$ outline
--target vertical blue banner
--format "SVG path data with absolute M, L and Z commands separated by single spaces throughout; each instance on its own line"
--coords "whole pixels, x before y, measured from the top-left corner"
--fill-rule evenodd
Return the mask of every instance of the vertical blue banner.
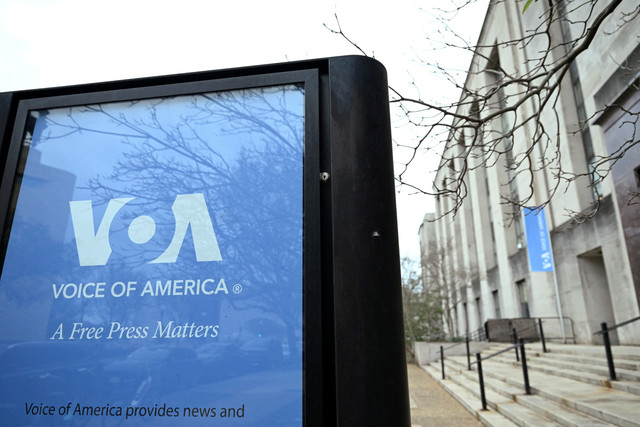
M 539 211 L 536 209 L 530 209 L 524 214 L 527 244 L 527 247 L 531 271 L 542 272 L 549 272 L 553 271 L 553 258 L 551 250 L 550 240 L 543 207 Z

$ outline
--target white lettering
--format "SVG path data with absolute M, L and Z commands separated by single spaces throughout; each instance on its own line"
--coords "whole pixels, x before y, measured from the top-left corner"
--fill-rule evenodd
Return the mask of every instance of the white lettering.
M 59 339 L 63 339 L 63 325 L 61 322 L 60 324 L 54 333 L 51 337 L 50 340 Z
M 176 222 L 174 236 L 166 251 L 150 263 L 172 263 L 176 262 L 177 258 L 187 231 L 187 229 L 191 229 L 194 247 L 197 261 L 221 261 L 222 259 L 216 237 L 203 194 L 197 193 L 198 194 L 178 195 L 175 200 L 172 209 Z
M 221 292 L 225 294 L 229 294 L 229 292 L 224 278 L 219 279 L 217 286 L 213 289 L 215 283 L 214 279 L 208 278 L 203 280 L 199 279 L 173 280 L 168 280 L 164 281 L 160 280 L 155 280 L 155 288 L 151 279 L 146 282 L 140 295 L 143 296 L 168 296 L 205 295 L 215 295 Z M 124 292 L 118 292 L 113 296 L 121 296 Z M 119 282 L 114 285 L 121 286 Z
M 175 227 L 172 239 L 165 251 L 149 263 L 175 263 L 182 247 L 187 231 L 191 230 L 196 260 L 200 262 L 209 261 L 221 261 L 222 257 L 203 193 L 177 195 L 171 209 L 175 219 Z M 109 239 L 110 228 L 115 217 L 122 207 L 135 198 L 116 198 L 110 199 L 96 232 L 93 210 L 93 205 L 91 200 L 69 202 L 71 216 L 79 262 L 80 266 L 94 266 L 105 265 L 111 256 L 112 250 Z M 132 220 L 128 228 L 129 239 L 136 244 L 143 244 L 150 240 L 156 232 L 155 220 L 147 215 L 142 215 Z
M 118 198 L 110 200 L 98 229 L 94 235 L 94 223 L 92 201 L 69 201 L 72 222 L 76 241 L 76 245 L 80 266 L 86 266 L 105 265 L 112 252 L 109 242 L 109 232 L 111 224 L 117 213 L 124 205 L 134 198 Z
M 225 282 L 222 278 L 219 282 L 217 287 L 215 291 L 216 294 L 221 291 L 225 293 L 226 294 L 228 294 L 228 290 Z

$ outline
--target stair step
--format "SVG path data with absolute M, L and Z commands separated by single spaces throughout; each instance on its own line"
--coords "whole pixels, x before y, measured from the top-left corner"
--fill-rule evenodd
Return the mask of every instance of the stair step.
M 441 381 L 441 371 L 432 367 L 425 369 L 451 394 L 455 394 L 459 397 L 464 396 L 460 402 L 469 410 L 473 412 L 474 408 L 476 413 L 479 417 L 495 411 L 511 422 L 506 425 L 516 425 L 524 427 L 535 427 L 556 426 L 557 424 L 547 417 L 516 403 L 510 393 L 508 398 L 500 393 L 495 392 L 490 388 L 502 387 L 517 392 L 524 392 L 505 383 L 501 386 L 494 384 L 485 383 L 485 394 L 489 411 L 482 411 L 480 393 L 477 378 L 472 378 L 472 381 L 468 381 L 471 372 L 466 370 L 466 364 L 464 370 L 459 370 L 451 366 L 449 370 L 452 374 L 447 380 Z M 489 425 L 493 425 L 497 417 L 494 415 Z
M 532 391 L 536 394 L 607 422 L 622 426 L 640 426 L 640 396 L 608 388 L 600 387 L 567 378 L 559 377 L 532 370 L 529 374 Z M 496 362 L 489 361 L 483 369 L 486 378 L 488 374 L 515 385 L 523 385 L 521 369 Z
M 568 354 L 580 356 L 596 357 L 605 359 L 606 358 L 604 346 L 586 345 L 573 345 L 550 344 L 546 345 L 552 354 Z M 612 346 L 612 352 L 614 360 L 620 359 L 621 360 L 640 362 L 640 346 Z M 537 349 L 538 345 L 534 344 Z
M 476 415 L 482 424 L 488 427 L 516 427 L 519 426 L 508 419 L 508 418 L 501 414 L 497 412 L 493 411 L 479 411 Z
M 609 383 L 608 379 L 601 376 L 586 372 L 553 366 L 546 363 L 546 360 L 527 359 L 527 366 L 530 371 L 538 371 L 547 374 L 583 382 L 597 386 L 605 387 L 609 387 Z M 502 358 L 496 358 L 496 360 L 502 363 L 509 364 L 522 370 L 521 365 L 513 361 Z
M 607 367 L 607 362 L 604 354 L 596 356 L 548 352 L 550 353 L 544 353 L 540 356 L 545 358 L 545 360 L 552 360 L 567 361 L 569 362 L 601 367 Z M 632 360 L 625 359 L 621 357 L 616 358 L 614 355 L 614 363 L 617 370 L 618 368 L 634 372 L 640 372 L 640 362 Z
M 505 397 L 514 402 L 516 396 L 525 393 L 524 388 L 515 386 L 502 381 L 493 381 L 489 378 L 485 378 L 485 388 L 488 388 Z M 460 374 L 469 381 L 474 381 L 477 385 L 478 381 L 478 375 L 477 371 L 465 371 Z
M 591 364 L 582 362 L 579 360 L 572 360 L 571 358 L 564 360 L 543 357 L 537 357 L 529 358 L 526 359 L 533 364 L 538 363 L 542 363 L 546 366 L 553 366 L 558 368 L 588 373 L 607 379 L 609 376 L 609 372 L 606 360 L 599 360 L 599 364 Z M 622 379 L 626 379 L 632 381 L 640 381 L 640 372 L 623 368 L 621 363 L 615 363 L 616 376 Z
M 572 344 L 566 345 L 555 343 L 546 343 L 548 352 L 544 353 L 540 342 L 527 343 L 527 352 L 531 351 L 537 354 L 551 357 L 561 355 L 599 359 L 606 362 L 606 358 L 604 346 L 596 345 L 584 345 Z M 624 361 L 633 365 L 640 369 L 640 346 L 628 346 L 612 346 L 612 352 L 614 361 Z M 508 347 L 513 344 L 497 343 L 484 350 L 483 355 L 491 354 Z M 626 369 L 635 369 L 631 367 Z
M 546 427 L 544 426 L 554 427 L 558 424 L 546 417 L 537 413 L 534 411 L 515 402 L 510 402 L 510 403 L 498 405 L 498 411 L 514 423 L 522 427 Z
M 487 402 L 487 406 L 503 415 L 517 425 L 536 427 L 553 426 L 558 425 L 549 418 L 521 405 L 518 405 L 514 400 L 517 394 L 525 393 L 523 388 L 519 388 L 498 380 L 494 379 L 485 381 L 485 395 Z M 467 371 L 466 362 L 460 359 L 454 360 L 451 358 L 447 360 L 449 371 L 453 374 L 446 380 L 453 383 L 475 397 L 477 401 L 481 402 L 481 395 L 476 371 Z M 465 362 L 463 369 L 459 369 Z M 442 374 L 439 370 L 435 374 Z
M 610 381 L 609 383 L 611 388 L 633 394 L 640 395 L 640 383 L 636 382 L 632 382 L 624 380 L 619 380 L 615 381 Z
M 497 419 L 521 426 L 563 425 L 568 427 L 589 426 L 598 427 L 611 425 L 640 427 L 640 347 L 620 346 L 613 349 L 619 380 L 610 382 L 603 348 L 599 346 L 548 344 L 549 353 L 543 353 L 541 344 L 527 344 L 526 351 L 532 395 L 525 395 L 522 366 L 516 359 L 513 349 L 483 362 L 485 389 L 489 411 L 480 411 L 481 405 L 477 368 L 474 363 L 472 372 L 468 370 L 466 355 L 445 357 L 445 371 L 448 379 L 442 382 L 439 362 L 434 363 L 430 374 L 453 394 L 457 392 L 465 394 L 468 404 L 467 409 L 476 413 L 481 420 L 480 413 L 500 414 L 504 417 Z M 497 344 L 485 350 L 484 356 L 509 348 L 511 344 Z
M 586 415 L 540 396 L 526 395 L 523 386 L 514 386 L 496 378 L 485 377 L 485 388 L 494 391 L 509 399 L 500 403 L 491 402 L 491 406 L 519 425 L 561 425 L 569 427 L 596 426 L 610 426 L 611 424 Z M 459 369 L 463 362 L 458 358 L 451 358 L 446 361 L 452 366 L 448 367 L 452 374 L 452 381 L 459 383 L 463 379 L 468 388 L 479 387 L 478 382 L 477 371 L 468 371 L 465 364 L 464 369 Z M 535 413 L 542 415 L 544 419 L 538 420 L 524 411 L 519 415 L 518 409 L 513 406 L 509 400 L 519 403 Z M 487 399 L 491 401 L 491 395 L 487 395 Z M 479 396 L 479 392 L 474 394 Z M 509 409 L 509 414 L 505 413 Z
M 611 381 L 608 377 L 608 368 L 600 371 L 600 374 L 595 374 L 590 372 L 579 370 L 585 367 L 577 363 L 571 366 L 571 368 L 565 367 L 560 367 L 548 362 L 547 357 L 535 358 L 531 358 L 527 357 L 528 368 L 533 371 L 540 371 L 552 375 L 560 377 L 564 377 L 598 386 L 611 388 L 633 394 L 640 395 L 640 380 L 628 379 L 628 375 L 625 375 L 624 371 L 616 371 L 618 381 Z M 504 363 L 519 367 L 521 365 L 504 356 L 497 356 L 495 359 Z
M 598 427 L 611 426 L 612 424 L 592 417 L 571 409 L 565 406 L 538 395 L 522 395 L 516 397 L 516 401 L 520 404 L 528 408 L 544 415 L 548 418 L 563 426 L 570 427 Z

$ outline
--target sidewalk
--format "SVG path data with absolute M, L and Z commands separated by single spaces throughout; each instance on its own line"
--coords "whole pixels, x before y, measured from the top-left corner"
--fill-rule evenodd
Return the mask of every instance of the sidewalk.
M 411 417 L 412 427 L 426 427 L 453 426 L 457 427 L 464 426 L 483 426 L 474 417 L 443 389 L 423 370 L 415 364 L 412 363 L 407 365 L 411 408 Z

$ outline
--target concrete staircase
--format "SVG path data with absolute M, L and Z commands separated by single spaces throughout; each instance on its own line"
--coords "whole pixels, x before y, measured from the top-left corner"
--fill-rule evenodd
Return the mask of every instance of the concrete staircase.
M 482 362 L 488 411 L 482 410 L 477 367 L 467 370 L 467 356 L 445 356 L 445 380 L 442 380 L 440 360 L 422 367 L 465 407 L 487 426 L 586 426 L 640 426 L 640 346 L 614 346 L 612 350 L 618 381 L 610 381 L 605 354 L 603 346 L 547 344 L 548 353 L 543 353 L 540 342 L 525 345 L 531 395 L 525 394 L 522 364 L 516 361 L 515 351 L 509 351 Z M 509 347 L 504 344 L 498 344 L 489 348 L 482 353 L 483 357 Z M 475 354 L 470 361 L 475 362 Z

